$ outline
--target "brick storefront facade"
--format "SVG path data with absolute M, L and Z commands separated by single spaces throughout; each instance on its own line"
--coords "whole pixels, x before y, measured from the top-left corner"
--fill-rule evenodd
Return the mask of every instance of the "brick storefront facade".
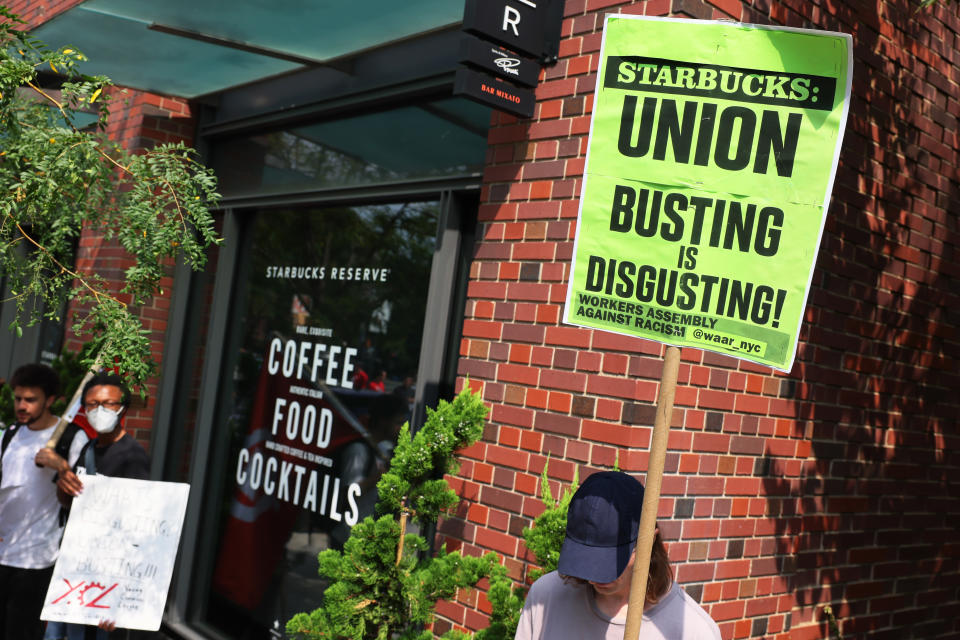
M 462 470 L 453 481 L 463 499 L 458 516 L 443 523 L 440 538 L 476 553 L 491 549 L 503 554 L 515 580 L 524 579 L 530 558 L 519 534 L 540 511 L 539 476 L 548 460 L 552 492 L 593 471 L 618 465 L 626 471 L 644 474 L 663 355 L 660 345 L 559 324 L 572 249 L 604 15 L 609 12 L 729 20 L 841 31 L 854 34 L 853 102 L 796 363 L 790 375 L 698 350 L 683 350 L 659 516 L 677 577 L 720 625 L 724 638 L 814 639 L 829 636 L 823 605 L 831 605 L 846 638 L 945 638 L 960 635 L 960 534 L 958 399 L 958 205 L 960 173 L 960 11 L 943 4 L 925 12 L 903 2 L 646 1 L 568 0 L 559 65 L 547 69 L 537 92 L 538 110 L 530 122 L 499 115 L 491 129 L 480 216 L 479 245 L 473 262 L 459 373 L 480 389 L 493 412 L 483 441 L 465 452 Z M 443 610 L 451 623 L 469 628 L 482 625 L 483 597 L 473 593 Z
M 441 523 L 438 538 L 469 553 L 499 552 L 516 581 L 525 581 L 531 559 L 520 534 L 542 510 L 538 480 L 547 462 L 554 495 L 578 474 L 618 467 L 643 477 L 662 366 L 662 345 L 561 324 L 598 65 L 603 17 L 607 12 L 727 20 L 841 31 L 854 35 L 852 106 L 794 370 L 788 375 L 700 350 L 683 349 L 658 520 L 679 580 L 720 625 L 724 639 L 808 640 L 830 637 L 823 605 L 831 605 L 846 638 L 960 638 L 960 395 L 960 306 L 958 228 L 960 209 L 960 9 L 954 1 L 919 10 L 915 1 L 759 0 L 566 0 L 559 64 L 547 68 L 536 91 L 538 105 L 530 121 L 495 113 L 491 125 L 458 369 L 492 409 L 483 440 L 463 453 L 460 473 L 449 480 L 463 498 L 457 514 Z M 192 104 L 178 99 L 130 90 L 118 104 L 109 135 L 134 150 L 161 141 L 192 140 L 196 125 Z M 442 606 L 436 629 L 484 627 L 489 606 L 482 592 L 472 591 Z M 118 280 L 126 263 L 120 250 L 87 230 L 80 241 L 79 266 Z M 140 313 L 153 336 L 158 363 L 163 355 L 173 281 L 165 281 L 162 294 Z M 18 0 L 8 4 L 36 27 L 79 1 Z M 148 384 L 148 402 L 133 409 L 128 423 L 140 441 L 149 442 L 159 384 Z

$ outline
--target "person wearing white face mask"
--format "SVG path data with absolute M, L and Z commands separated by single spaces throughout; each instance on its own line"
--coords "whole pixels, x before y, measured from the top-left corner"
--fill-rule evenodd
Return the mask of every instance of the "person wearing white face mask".
M 86 473 L 95 473 L 108 476 L 135 479 L 149 479 L 149 458 L 141 445 L 124 430 L 123 419 L 130 402 L 130 391 L 119 376 L 100 372 L 85 385 L 83 392 L 83 404 L 87 421 L 97 433 L 96 439 L 88 443 L 81 452 L 73 469 L 60 474 L 57 481 L 58 496 L 64 505 L 68 507 L 71 500 L 82 492 L 83 485 L 75 470 L 83 466 Z M 115 627 L 112 621 L 102 621 L 98 628 L 72 624 L 65 625 L 66 639 L 71 640 L 88 638 L 105 639 Z
M 120 376 L 100 372 L 85 385 L 83 392 L 83 402 L 87 421 L 97 433 L 97 438 L 84 448 L 74 469 L 60 474 L 57 484 L 62 498 L 69 499 L 80 494 L 83 487 L 82 482 L 75 472 L 78 467 L 84 467 L 86 472 L 115 477 L 138 479 L 149 479 L 149 459 L 143 447 L 125 431 L 123 421 L 130 399 L 130 393 Z

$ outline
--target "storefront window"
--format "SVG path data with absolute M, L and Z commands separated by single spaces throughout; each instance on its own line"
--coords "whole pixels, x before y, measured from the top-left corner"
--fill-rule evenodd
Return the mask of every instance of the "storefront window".
M 490 109 L 464 99 L 452 98 L 370 113 L 294 128 L 225 140 L 215 144 L 213 164 L 221 178 L 220 189 L 226 197 L 384 183 L 413 179 L 431 178 L 475 173 L 482 170 Z
M 439 208 L 437 201 L 255 213 L 245 223 L 245 241 L 232 306 L 226 370 L 221 377 L 220 402 L 211 465 L 213 502 L 202 530 L 211 532 L 209 578 L 204 619 L 223 633 L 232 638 L 263 638 L 276 622 L 281 626 L 295 613 L 315 609 L 325 586 L 317 575 L 317 552 L 341 547 L 354 523 L 373 512 L 376 482 L 412 407 Z

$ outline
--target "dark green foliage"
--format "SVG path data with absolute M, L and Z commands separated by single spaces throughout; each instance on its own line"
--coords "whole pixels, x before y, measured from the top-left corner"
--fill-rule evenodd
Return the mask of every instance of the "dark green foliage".
M 319 555 L 319 573 L 331 581 L 331 586 L 325 591 L 323 606 L 310 614 L 301 614 L 293 618 L 286 629 L 296 637 L 313 638 L 373 638 L 382 639 L 431 637 L 420 626 L 430 621 L 436 600 L 452 597 L 457 588 L 471 586 L 498 564 L 496 554 L 489 554 L 483 558 L 466 557 L 443 550 L 434 558 L 421 559 L 419 554 L 428 548 L 421 536 L 407 535 L 404 539 L 405 552 L 400 563 L 396 564 L 396 548 L 400 533 L 399 523 L 391 516 L 386 515 L 375 521 L 371 516 L 356 525 L 342 552 L 327 550 Z
M 456 495 L 442 478 L 443 473 L 456 474 L 457 465 L 453 455 L 456 450 L 471 444 L 481 437 L 487 409 L 477 397 L 464 390 L 450 403 L 442 401 L 436 410 L 428 410 L 428 417 L 423 427 L 411 438 L 407 424 L 401 431 L 390 468 L 378 482 L 379 501 L 377 507 L 378 513 L 399 513 L 404 506 L 416 517 L 424 522 L 431 522 L 458 502 Z
M 474 636 L 474 640 L 509 640 L 515 637 L 516 630 L 525 595 L 525 589 L 514 585 L 513 581 L 508 577 L 506 567 L 497 564 L 489 577 L 490 586 L 486 594 L 492 609 L 488 627 L 477 632 Z
M 198 270 L 204 264 L 206 246 L 218 242 L 209 210 L 218 201 L 213 173 L 196 161 L 196 153 L 182 145 L 160 145 L 134 155 L 108 140 L 104 132 L 110 113 L 109 78 L 83 75 L 78 67 L 87 58 L 69 47 L 55 51 L 20 29 L 24 23 L 0 5 L 0 265 L 13 299 L 3 302 L 16 305 L 18 315 L 8 328 L 18 334 L 45 316 L 55 320 L 69 298 L 89 305 L 89 313 L 74 319 L 74 331 L 91 336 L 91 357 L 100 352 L 103 362 L 113 362 L 136 386 L 154 370 L 147 335 L 133 309 L 152 297 L 173 259 L 179 257 Z M 102 277 L 79 268 L 74 259 L 81 228 L 86 226 L 119 243 L 133 260 L 118 291 L 110 291 Z M 59 86 L 52 90 L 38 78 L 39 71 L 56 74 Z M 85 127 L 84 114 L 93 115 L 97 125 Z
M 429 546 L 421 536 L 402 532 L 401 515 L 406 512 L 409 518 L 423 524 L 431 523 L 442 512 L 456 504 L 457 499 L 441 476 L 455 468 L 454 451 L 475 442 L 481 435 L 487 410 L 478 397 L 466 389 L 450 403 L 442 402 L 436 411 L 429 411 L 425 425 L 411 438 L 407 425 L 403 429 L 389 469 L 378 483 L 380 519 L 368 517 L 354 527 L 343 551 L 327 550 L 319 555 L 319 574 L 330 581 L 331 586 L 325 591 L 322 606 L 311 613 L 298 614 L 287 623 L 287 633 L 296 638 L 312 638 L 366 640 L 427 640 L 433 634 L 423 626 L 432 622 L 434 606 L 438 600 L 453 597 L 457 589 L 471 587 L 491 572 L 505 574 L 496 554 L 490 553 L 481 558 L 463 556 L 458 552 L 447 552 L 444 547 L 433 557 L 424 556 Z M 467 636 L 454 630 L 442 636 L 450 640 Z M 402 536 L 403 553 L 398 563 L 396 552 Z
M 319 554 L 319 574 L 330 580 L 331 585 L 325 592 L 322 606 L 313 612 L 299 614 L 287 623 L 287 633 L 297 639 L 364 640 L 430 640 L 434 635 L 422 627 L 431 621 L 436 600 L 453 597 L 457 589 L 473 586 L 483 577 L 490 579 L 487 596 L 492 608 L 489 626 L 473 635 L 474 640 L 509 640 L 514 637 L 523 603 L 525 588 L 515 585 L 493 552 L 477 559 L 441 549 L 435 557 L 422 557 L 428 545 L 422 537 L 408 533 L 404 538 L 404 552 L 398 564 L 396 552 L 401 533 L 400 516 L 404 511 L 423 524 L 431 521 L 458 501 L 443 479 L 437 480 L 439 473 L 455 471 L 454 451 L 471 444 L 480 438 L 487 411 L 478 397 L 466 389 L 451 403 L 442 402 L 436 411 L 428 411 L 427 422 L 412 439 L 405 425 L 389 469 L 377 484 L 380 495 L 378 511 L 385 514 L 375 521 L 371 516 L 354 527 L 342 553 L 330 549 Z M 557 501 L 549 489 L 546 465 L 542 474 L 541 495 L 546 509 L 522 535 L 542 568 L 538 575 L 555 569 L 564 536 L 568 505 L 578 486 L 578 473 Z M 445 640 L 468 640 L 468 635 L 452 629 L 441 637 Z
M 533 527 L 523 529 L 523 535 L 527 547 L 535 556 L 540 569 L 530 572 L 530 579 L 535 580 L 543 574 L 556 570 L 559 558 L 559 554 L 565 535 L 567 512 L 571 500 L 578 487 L 578 469 L 575 473 L 571 485 L 561 496 L 559 500 L 554 499 L 550 490 L 547 474 L 548 463 L 544 468 L 541 478 L 541 498 L 546 508 L 543 513 L 534 520 Z
M 830 605 L 824 605 L 823 610 L 824 616 L 826 617 L 829 629 L 829 640 L 843 640 L 838 621 Z

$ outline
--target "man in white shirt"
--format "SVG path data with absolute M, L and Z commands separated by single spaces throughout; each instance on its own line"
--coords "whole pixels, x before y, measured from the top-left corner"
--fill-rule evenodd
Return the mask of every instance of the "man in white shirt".
M 59 393 L 60 381 L 55 371 L 46 365 L 30 364 L 16 370 L 9 382 L 13 388 L 16 421 L 3 436 L 0 460 L 0 635 L 6 640 L 37 640 L 43 635 L 43 625 L 39 617 L 57 555 L 61 534 L 55 478 L 57 473 L 68 470 L 87 440 L 82 431 L 77 432 L 70 443 L 68 461 L 44 446 L 60 420 L 49 411 Z

